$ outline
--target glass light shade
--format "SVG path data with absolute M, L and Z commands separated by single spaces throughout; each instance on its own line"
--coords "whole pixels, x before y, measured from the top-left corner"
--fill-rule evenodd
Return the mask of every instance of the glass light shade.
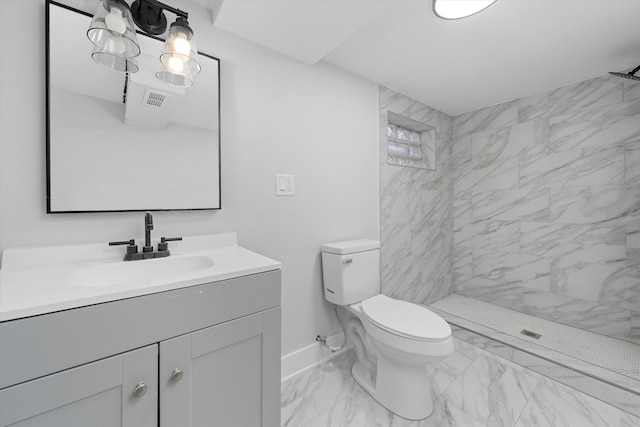
M 196 44 L 193 36 L 193 32 L 184 18 L 178 18 L 171 26 L 167 37 L 163 51 L 160 57 L 161 69 L 156 73 L 156 77 L 160 80 L 174 86 L 183 87 L 188 87 L 192 86 L 195 75 L 200 72 L 201 67 L 197 59 L 198 58 Z
M 439 17 L 445 19 L 459 19 L 473 15 L 485 9 L 493 4 L 497 0 L 433 0 L 433 9 L 435 14 Z
M 132 58 L 140 55 L 140 48 L 138 44 L 129 7 L 123 0 L 101 0 L 91 22 L 90 26 L 87 32 L 87 36 L 92 43 L 98 48 L 110 54 L 124 58 Z
M 93 60 L 97 63 L 111 69 L 122 72 L 134 73 L 138 72 L 139 68 L 135 58 L 125 58 L 103 50 L 95 46 L 91 55 Z

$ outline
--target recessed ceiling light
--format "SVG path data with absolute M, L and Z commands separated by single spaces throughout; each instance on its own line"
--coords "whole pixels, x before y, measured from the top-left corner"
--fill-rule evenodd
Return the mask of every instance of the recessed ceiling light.
M 485 9 L 494 3 L 497 0 L 433 0 L 433 8 L 435 15 L 443 19 L 458 19 L 470 16 L 479 12 Z

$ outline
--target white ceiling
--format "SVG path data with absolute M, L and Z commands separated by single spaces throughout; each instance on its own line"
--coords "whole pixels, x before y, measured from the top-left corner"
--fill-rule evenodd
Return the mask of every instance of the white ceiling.
M 454 115 L 603 75 L 610 71 L 626 70 L 640 64 L 640 0 L 499 0 L 483 12 L 463 20 L 447 21 L 434 17 L 430 0 L 225 0 L 215 22 L 215 26 L 308 64 L 324 60 L 376 82 L 381 83 L 448 114 Z

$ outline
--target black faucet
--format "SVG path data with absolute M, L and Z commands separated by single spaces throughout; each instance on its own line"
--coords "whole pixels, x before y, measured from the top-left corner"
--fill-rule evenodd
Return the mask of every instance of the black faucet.
M 153 252 L 153 247 L 151 244 L 151 232 L 153 229 L 153 218 L 151 212 L 147 211 L 145 214 L 145 242 L 143 248 L 143 252 Z
M 154 252 L 153 246 L 151 243 L 151 232 L 154 228 L 153 223 L 153 218 L 151 212 L 145 212 L 145 240 L 142 253 L 138 253 L 138 248 L 135 244 L 135 240 L 131 239 L 127 241 L 108 242 L 110 246 L 119 245 L 127 245 L 127 251 L 123 261 L 130 261 L 166 257 L 170 255 L 167 242 L 174 241 L 179 241 L 183 239 L 180 237 L 170 238 L 162 237 L 160 243 L 158 243 L 158 250 Z

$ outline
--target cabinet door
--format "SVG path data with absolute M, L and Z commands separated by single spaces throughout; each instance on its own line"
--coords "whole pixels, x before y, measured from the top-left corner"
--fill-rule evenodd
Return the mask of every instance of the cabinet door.
M 77 426 L 106 427 L 122 426 L 127 427 L 148 427 L 157 426 L 157 377 L 158 345 L 154 345 L 84 365 L 21 384 L 0 390 L 0 427 L 64 427 Z M 135 395 L 136 386 L 141 383 L 146 387 L 146 392 L 142 393 L 145 387 L 139 386 Z
M 241 318 L 160 343 L 160 427 L 215 427 L 272 427 L 280 425 L 280 308 Z

